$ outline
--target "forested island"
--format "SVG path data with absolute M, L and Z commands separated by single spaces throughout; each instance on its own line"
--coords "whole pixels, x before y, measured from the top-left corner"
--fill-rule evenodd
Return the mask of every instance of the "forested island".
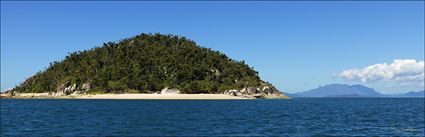
M 63 60 L 52 62 L 44 71 L 40 71 L 23 82 L 8 92 L 13 95 L 16 93 L 48 93 L 53 96 L 62 96 L 66 95 L 95 93 L 99 94 L 106 93 L 116 94 L 129 93 L 162 94 L 172 93 L 179 94 L 224 94 L 241 97 L 252 98 L 287 98 L 271 84 L 260 79 L 257 72 L 243 61 L 237 61 L 230 58 L 224 54 L 209 48 L 199 46 L 193 41 L 181 36 L 156 34 L 141 34 L 134 37 L 121 40 L 117 42 L 108 42 L 98 47 L 92 49 L 70 53 Z

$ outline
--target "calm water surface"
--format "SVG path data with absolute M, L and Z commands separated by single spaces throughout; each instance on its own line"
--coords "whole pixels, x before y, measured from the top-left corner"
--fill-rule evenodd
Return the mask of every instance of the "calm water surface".
M 49 135 L 72 136 L 84 135 L 88 136 L 103 135 L 147 136 L 184 135 L 190 136 L 203 135 L 253 136 L 257 135 L 262 136 L 272 135 L 285 136 L 308 136 L 319 135 L 342 136 L 424 136 L 424 99 L 367 99 L 355 98 L 351 99 L 331 98 L 297 98 L 289 100 L 170 100 L 78 100 L 8 99 L 1 99 L 1 136 L 40 136 Z

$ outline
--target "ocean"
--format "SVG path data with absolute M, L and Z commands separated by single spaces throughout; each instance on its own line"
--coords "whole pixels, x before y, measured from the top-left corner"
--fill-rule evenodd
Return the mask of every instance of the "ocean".
M 424 98 L 403 98 L 296 98 L 288 100 L 91 100 L 57 99 L 1 99 L 1 136 L 125 136 L 230 136 L 424 136 L 425 131 L 424 110 Z

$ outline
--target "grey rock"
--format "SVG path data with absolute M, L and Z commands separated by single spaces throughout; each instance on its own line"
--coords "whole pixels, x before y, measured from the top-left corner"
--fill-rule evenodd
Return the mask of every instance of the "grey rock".
M 223 93 L 223 94 L 227 95 L 231 95 L 230 94 L 229 90 L 225 90 Z
M 241 93 L 237 90 L 233 90 L 235 89 L 231 90 L 228 90 L 228 95 L 235 96 L 240 96 L 243 94 Z
M 71 95 L 71 94 L 73 95 L 85 93 L 89 90 L 90 90 L 91 86 L 90 83 L 84 83 L 82 87 L 80 89 L 77 84 L 73 84 L 68 81 L 67 81 L 59 86 L 58 85 L 56 92 L 52 92 L 48 94 L 54 96 L 56 96 Z
M 255 94 L 251 95 L 255 98 L 264 98 L 265 95 L 260 93 Z
M 234 92 L 235 97 L 236 96 L 239 96 L 240 97 L 244 95 L 240 92 Z
M 64 91 L 63 90 L 64 95 L 70 95 L 71 93 L 71 87 L 66 87 Z
M 77 88 L 77 84 L 73 84 L 70 88 L 71 93 L 72 92 L 76 92 L 75 91 Z
M 240 92 L 243 93 L 247 93 L 247 88 L 242 88 Z
M 91 83 L 84 83 L 81 88 L 82 91 L 86 92 L 91 89 Z
M 247 93 L 250 94 L 256 94 L 257 93 L 257 89 L 253 87 L 248 87 L 247 89 Z
M 267 94 L 273 94 L 278 90 L 275 90 L 275 89 L 268 86 L 265 86 L 261 89 Z
M 290 98 L 288 97 L 283 94 L 279 92 L 275 92 L 277 93 L 269 94 L 266 95 L 262 98 L 273 99 L 286 99 Z
M 52 93 L 52 95 L 56 96 L 60 96 L 64 95 L 65 88 L 66 88 L 65 84 L 61 84 L 61 85 L 57 87 L 57 89 L 55 93 Z
M 231 90 L 226 90 L 222 93 L 226 95 L 237 96 L 242 96 L 243 94 L 238 90 L 233 89 Z
M 1 93 L 7 96 L 15 96 L 16 94 L 16 92 L 12 90 L 9 90 L 3 93 Z
M 162 89 L 160 93 L 163 94 L 179 94 L 182 92 L 180 90 L 176 89 L 170 89 L 167 87 L 163 89 Z

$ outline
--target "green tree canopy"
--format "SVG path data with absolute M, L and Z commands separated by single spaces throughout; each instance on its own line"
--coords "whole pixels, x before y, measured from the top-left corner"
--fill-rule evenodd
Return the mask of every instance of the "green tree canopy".
M 227 89 L 241 88 L 247 86 L 257 86 L 262 82 L 259 77 L 257 72 L 250 67 L 243 61 L 232 60 L 224 54 L 211 49 L 198 46 L 194 41 L 181 37 L 173 35 L 151 34 L 141 34 L 134 37 L 116 42 L 109 42 L 89 50 L 80 51 L 71 53 L 62 60 L 51 63 L 47 69 L 34 75 L 13 90 L 23 92 L 38 92 L 55 91 L 58 86 L 67 80 L 80 86 L 84 83 L 91 82 L 95 90 L 106 91 L 114 91 L 128 89 L 143 91 L 158 91 L 166 87 L 177 88 L 187 93 L 217 93 Z

